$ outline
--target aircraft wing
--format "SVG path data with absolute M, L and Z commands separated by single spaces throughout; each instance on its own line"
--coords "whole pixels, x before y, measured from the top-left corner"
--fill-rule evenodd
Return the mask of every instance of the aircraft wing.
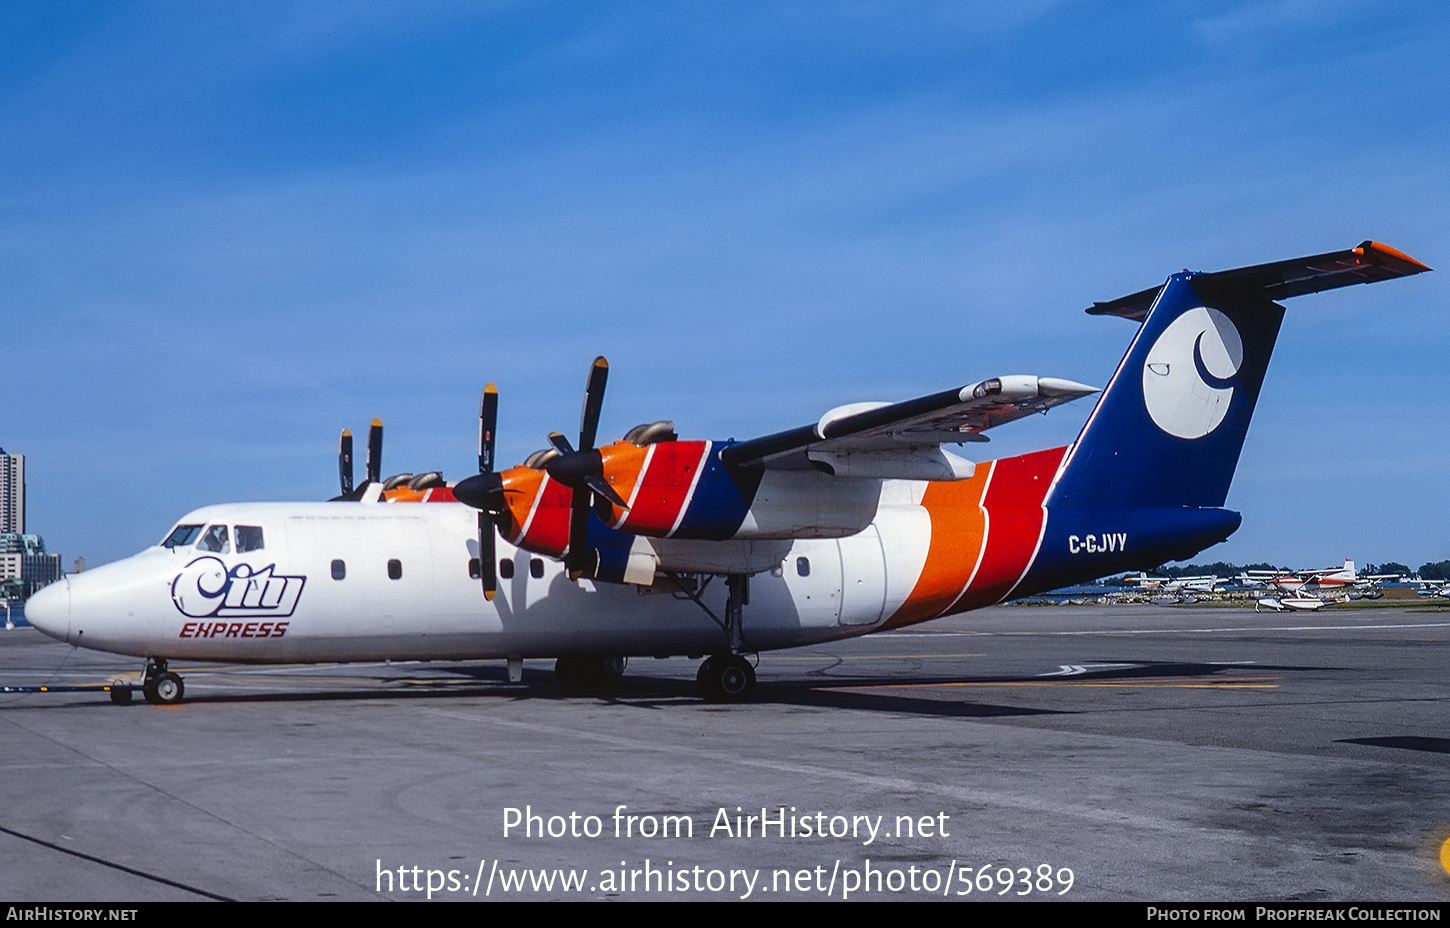
M 812 424 L 735 444 L 721 451 L 721 461 L 730 466 L 800 469 L 808 467 L 843 476 L 898 477 L 904 479 L 960 479 L 971 474 L 971 465 L 941 448 L 943 444 L 986 441 L 985 430 L 1100 391 L 1096 388 L 1068 380 L 1024 375 L 1008 375 L 896 403 L 857 403 L 834 408 Z

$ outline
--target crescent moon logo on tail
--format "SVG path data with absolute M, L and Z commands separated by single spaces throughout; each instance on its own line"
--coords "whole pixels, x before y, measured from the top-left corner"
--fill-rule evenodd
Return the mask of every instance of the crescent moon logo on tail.
M 1154 423 L 1165 432 L 1176 437 L 1190 440 L 1204 437 L 1216 430 L 1225 417 L 1237 386 L 1237 374 L 1243 359 L 1243 347 L 1239 331 L 1225 314 L 1215 309 L 1201 306 L 1187 310 L 1164 329 L 1146 356 L 1143 371 L 1143 392 L 1146 408 Z

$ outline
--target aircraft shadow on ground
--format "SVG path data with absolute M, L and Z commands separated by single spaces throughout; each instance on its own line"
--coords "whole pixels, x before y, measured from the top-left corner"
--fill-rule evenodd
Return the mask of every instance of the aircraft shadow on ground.
M 1355 744 L 1376 747 L 1385 747 L 1445 754 L 1450 754 L 1450 738 L 1418 736 L 1389 736 L 1385 737 L 1375 737 L 1344 739 L 1339 739 L 1337 743 Z
M 1149 679 L 1200 680 L 1211 684 L 1217 677 L 1244 672 L 1245 666 L 1188 662 L 1157 662 L 1125 659 L 1106 663 L 1126 665 L 1059 675 L 864 674 L 847 677 L 825 677 L 818 671 L 796 680 L 766 680 L 760 684 L 748 705 L 772 705 L 877 711 L 939 717 L 982 718 L 1075 714 L 1073 710 L 1049 709 L 984 701 L 967 695 L 976 687 L 1013 687 L 1088 684 Z M 290 691 L 206 693 L 188 696 L 186 703 L 200 705 L 239 703 L 293 703 L 411 699 L 502 698 L 514 701 L 591 699 L 636 708 L 662 708 L 700 701 L 693 680 L 632 674 L 613 685 L 589 687 L 557 684 L 552 671 L 525 669 L 521 683 L 508 683 L 506 669 L 493 663 L 413 667 L 377 679 L 377 686 L 363 684 L 327 689 L 295 689 Z M 1326 669 L 1253 664 L 1253 671 L 1276 673 Z M 259 689 L 278 678 L 256 678 Z M 714 709 L 729 710 L 737 707 L 727 704 L 711 704 Z M 205 674 L 200 672 L 193 683 L 205 686 Z M 297 678 L 302 686 L 319 685 L 304 678 Z M 920 693 L 935 688 L 933 696 Z

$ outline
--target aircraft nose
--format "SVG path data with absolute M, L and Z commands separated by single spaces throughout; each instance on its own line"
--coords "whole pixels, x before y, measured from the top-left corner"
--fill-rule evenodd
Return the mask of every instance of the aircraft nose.
M 48 636 L 63 641 L 68 641 L 70 614 L 70 582 L 68 578 L 64 578 L 39 590 L 28 599 L 25 605 L 25 616 L 30 625 Z

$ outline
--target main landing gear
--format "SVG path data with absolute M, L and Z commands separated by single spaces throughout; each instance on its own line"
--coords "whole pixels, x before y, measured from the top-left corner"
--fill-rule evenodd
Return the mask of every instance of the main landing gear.
M 743 656 L 734 654 L 723 654 L 709 657 L 701 665 L 697 674 L 697 688 L 702 698 L 709 702 L 746 702 L 753 694 L 756 684 L 756 675 L 753 667 Z
M 146 700 L 153 705 L 173 705 L 181 702 L 184 694 L 184 684 L 181 676 L 167 670 L 167 661 L 163 658 L 149 658 L 144 673 L 142 689 Z
M 756 674 L 753 666 L 742 654 L 745 649 L 742 628 L 743 608 L 749 601 L 749 574 L 730 574 L 726 576 L 727 598 L 725 618 L 722 622 L 698 596 L 681 583 L 681 589 L 687 590 L 686 594 L 718 624 L 725 634 L 729 650 L 706 658 L 697 672 L 697 691 L 706 702 L 744 702 L 752 697 L 756 684 Z

